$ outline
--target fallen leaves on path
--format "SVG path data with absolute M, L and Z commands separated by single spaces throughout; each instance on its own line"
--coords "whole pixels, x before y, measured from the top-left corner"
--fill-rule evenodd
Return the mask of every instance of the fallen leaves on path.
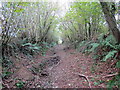
M 15 85 L 18 81 L 22 81 L 25 82 L 25 87 L 34 88 L 42 87 L 47 88 L 97 88 L 103 88 L 107 86 L 103 83 L 99 83 L 99 84 L 95 81 L 99 79 L 96 79 L 97 76 L 95 73 L 92 73 L 91 69 L 93 65 L 94 62 L 91 56 L 87 56 L 81 53 L 76 51 L 75 49 L 69 48 L 67 48 L 67 50 L 65 45 L 58 45 L 54 47 L 47 51 L 46 56 L 44 56 L 38 55 L 33 58 L 29 59 L 24 57 L 24 55 L 20 55 L 19 57 L 21 57 L 19 61 L 15 61 L 18 60 L 14 58 L 14 62 L 15 66 L 13 68 L 12 66 L 13 75 L 7 79 L 5 79 L 3 80 L 4 84 L 11 88 L 17 87 Z M 31 70 L 33 66 L 36 68 L 36 74 L 31 72 Z M 90 79 L 89 80 L 89 76 L 96 76 L 96 77 L 90 77 Z M 39 67 L 41 66 L 47 64 L 43 67 L 45 68 Z M 42 63 L 43 61 L 44 63 L 44 64 Z M 22 58 L 23 57 L 25 58 Z

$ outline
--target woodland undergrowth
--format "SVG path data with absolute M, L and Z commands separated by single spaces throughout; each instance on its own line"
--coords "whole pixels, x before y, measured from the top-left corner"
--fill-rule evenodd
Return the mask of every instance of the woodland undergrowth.
M 29 42 L 31 41 L 26 38 L 23 39 L 21 39 L 17 42 L 15 42 L 7 44 L 7 48 L 5 52 L 4 50 L 4 57 L 3 59 L 3 55 L 0 60 L 1 60 L 2 67 L 3 71 L 2 69 L 2 73 L 1 75 L 2 79 L 6 79 L 11 75 L 14 73 L 8 70 L 12 67 L 10 66 L 14 66 L 14 62 L 12 62 L 13 60 L 12 61 L 10 57 L 15 57 L 17 61 L 17 58 L 20 58 L 20 55 L 21 53 L 29 58 L 33 57 L 34 59 L 34 55 L 40 54 L 44 56 L 46 55 L 46 52 L 47 50 L 57 44 L 54 42 L 49 43 L 44 41 L 39 43 L 37 43 Z
M 82 41 L 82 42 L 77 44 L 77 47 L 76 47 L 78 51 L 83 53 L 88 54 L 86 55 L 92 54 L 92 58 L 94 59 L 95 63 L 95 64 L 99 64 L 99 62 L 107 62 L 108 60 L 112 62 L 112 64 L 110 64 L 110 66 L 116 68 L 118 72 L 117 72 L 118 74 L 113 77 L 112 80 L 111 79 L 108 83 L 108 87 L 110 88 L 115 87 L 120 88 L 120 44 L 117 44 L 113 36 L 114 35 L 107 35 L 101 34 L 99 37 L 91 41 Z

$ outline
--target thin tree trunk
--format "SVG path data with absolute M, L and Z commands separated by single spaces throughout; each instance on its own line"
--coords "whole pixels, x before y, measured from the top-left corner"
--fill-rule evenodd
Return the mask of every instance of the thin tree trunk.
M 85 32 L 86 36 L 85 34 L 86 38 L 85 39 L 89 38 L 88 37 L 87 31 L 87 27 L 86 18 L 85 21 Z
M 91 39 L 91 23 L 89 21 L 88 25 L 89 23 L 88 33 L 89 31 L 89 39 Z

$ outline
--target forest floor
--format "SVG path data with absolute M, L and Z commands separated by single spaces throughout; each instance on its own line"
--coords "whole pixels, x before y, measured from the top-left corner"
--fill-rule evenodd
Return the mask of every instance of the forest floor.
M 14 64 L 10 70 L 12 72 L 14 72 L 11 76 L 6 79 L 3 79 L 3 84 L 5 87 L 12 88 L 16 88 L 16 83 L 20 82 L 20 81 L 24 82 L 24 87 L 35 88 L 91 88 L 105 88 L 106 86 L 106 81 L 109 81 L 108 78 L 103 78 L 102 76 L 109 74 L 110 71 L 114 69 L 112 69 L 108 71 L 106 65 L 107 64 L 101 64 L 95 65 L 93 60 L 90 55 L 88 56 L 76 51 L 77 50 L 64 46 L 66 45 L 58 45 L 54 47 L 49 49 L 47 52 L 45 56 L 43 56 L 40 54 L 30 58 L 22 54 L 21 53 L 18 57 L 20 58 L 16 58 L 12 57 L 11 59 L 13 60 Z

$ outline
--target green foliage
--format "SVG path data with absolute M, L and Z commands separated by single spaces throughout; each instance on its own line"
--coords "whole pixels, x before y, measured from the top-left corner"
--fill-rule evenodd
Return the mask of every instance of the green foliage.
M 120 68 L 120 60 L 116 63 L 116 67 L 119 68 Z
M 29 43 L 25 41 L 24 40 L 20 41 L 21 42 L 16 44 L 17 46 L 14 47 L 17 48 L 19 51 L 23 52 L 24 54 L 26 54 L 26 55 L 33 55 L 39 52 L 42 47 L 40 47 L 39 45 L 36 44 L 33 44 L 33 43 Z M 18 47 L 18 48 L 17 47 Z
M 82 41 L 81 43 L 78 43 L 77 47 L 76 47 L 79 52 L 80 50 L 80 48 L 86 44 L 86 41 Z
M 95 65 L 93 65 L 90 70 L 91 70 L 92 73 L 96 72 L 95 71 Z
M 58 22 L 58 18 L 59 17 L 55 16 L 54 12 L 58 10 L 57 6 L 52 3 L 46 2 L 28 3 L 30 2 L 4 2 L 2 5 L 1 10 L 2 8 L 2 13 L 4 18 L 4 22 L 6 22 L 6 25 L 2 25 L 6 27 L 2 27 L 4 32 L 2 38 L 4 42 L 8 41 L 7 42 L 6 44 L 10 44 L 9 45 L 13 50 L 13 54 L 20 51 L 24 53 L 30 55 L 28 54 L 32 55 L 36 53 L 41 50 L 41 51 L 45 51 L 40 49 L 44 48 L 34 43 L 44 42 L 43 41 L 49 42 L 48 41 L 52 42 L 53 40 L 53 34 L 55 29 Z M 47 44 L 45 48 L 49 48 Z M 53 31 L 52 33 L 48 33 L 51 31 Z M 53 46 L 53 44 L 50 45 Z M 4 29 L 6 28 L 7 30 Z M 55 33 L 54 36 L 56 35 Z M 36 10 L 33 10 L 34 9 Z M 28 16 L 29 15 L 31 16 Z
M 46 42 L 42 42 L 44 48 L 50 48 L 50 44 Z
M 44 57 L 45 55 L 47 50 L 52 47 L 56 45 L 56 43 L 54 42 L 49 43 L 47 42 L 42 42 L 41 45 L 42 49 L 41 47 L 40 52 L 41 52 Z
M 32 55 L 39 51 L 42 47 L 41 47 L 36 44 L 28 43 L 24 43 L 26 44 L 22 44 L 22 49 L 24 53 L 25 51 L 25 54 L 30 53 Z
M 93 51 L 101 44 L 97 43 L 91 43 L 93 44 L 89 44 L 93 47 L 89 50 L 87 51 L 91 52 Z
M 58 45 L 54 42 L 52 42 L 48 45 L 51 47 L 55 47 L 53 46 Z
M 104 58 L 102 61 L 105 61 L 110 58 L 113 58 L 117 52 L 118 51 L 114 50 L 109 52 L 108 53 Z
M 115 59 L 119 59 L 120 57 L 118 56 L 120 52 L 119 53 L 120 49 L 120 44 L 116 44 L 116 42 L 113 36 L 111 35 L 109 35 L 105 37 L 105 35 L 103 34 L 99 36 L 98 39 L 99 40 L 88 42 L 86 41 L 85 43 L 85 41 L 80 43 L 79 45 L 78 43 L 78 48 L 86 47 L 80 52 L 89 53 L 90 53 L 90 52 L 94 54 L 93 57 L 93 59 L 103 61 L 107 61 L 108 59 L 112 59 L 113 61 L 113 57 Z M 120 89 L 120 75 L 115 76 L 112 80 L 111 79 L 108 83 L 108 87 L 110 88 L 115 87 L 119 87 Z M 120 62 L 119 60 L 116 64 L 116 68 L 120 68 Z M 94 82 L 94 85 L 98 85 L 100 83 Z M 94 68 L 93 67 L 91 68 L 92 72 L 94 72 Z
M 24 9 L 17 9 L 13 12 L 18 12 L 16 13 L 24 11 Z
M 8 78 L 12 73 L 13 75 L 13 72 L 5 71 L 3 71 L 2 74 L 2 78 Z
M 120 88 L 120 75 L 115 76 L 112 80 L 109 81 L 107 86 L 109 87 L 107 88 L 111 88 L 115 87 Z
M 42 55 L 45 56 L 47 50 L 52 47 L 56 45 L 56 43 L 54 42 L 49 43 L 42 41 L 44 42 L 34 43 L 30 42 L 30 40 L 26 38 L 22 39 L 20 39 L 16 42 L 9 44 L 8 43 L 9 47 L 13 48 L 12 49 L 12 52 L 10 53 L 16 53 L 21 52 L 26 55 L 31 56 L 32 56 L 39 53 L 40 51 Z
M 2 79 L 6 79 L 10 77 L 13 73 L 14 72 L 9 71 L 9 68 L 8 67 L 4 67 L 2 70 L 2 74 L 1 75 Z
M 78 43 L 76 49 L 77 47 L 77 50 L 83 53 L 88 52 L 90 49 L 92 45 L 90 44 L 93 42 L 89 41 L 83 41 L 80 43 Z
M 2 64 L 2 58 L 0 56 L 0 64 Z
M 96 86 L 101 84 L 105 82 L 101 80 L 96 80 L 98 81 L 94 82 L 95 87 Z
M 96 35 L 100 34 L 104 32 L 104 33 L 108 32 L 108 28 L 106 27 L 104 23 L 106 21 L 103 19 L 103 15 L 100 4 L 97 2 L 75 2 L 71 3 L 71 4 L 70 8 L 63 19 L 63 25 L 62 32 L 64 33 L 64 37 L 68 39 L 68 41 L 72 42 L 72 43 L 76 41 L 76 40 L 80 42 L 80 41 L 84 40 L 88 40 L 90 38 L 94 37 L 94 35 Z
M 20 81 L 15 84 L 17 88 L 23 88 L 25 84 L 25 82 L 21 81 Z
M 94 82 L 95 87 L 96 86 L 100 84 L 99 82 Z
M 92 57 L 95 59 L 102 57 L 100 58 L 102 58 L 101 61 L 105 61 L 110 58 L 114 58 L 114 57 L 118 52 L 120 45 L 116 45 L 115 39 L 114 39 L 112 35 L 106 36 L 108 37 L 104 39 L 104 35 L 100 35 L 98 38 L 98 40 L 94 42 L 92 41 L 88 43 L 88 42 L 85 43 L 81 42 L 78 46 L 78 50 L 79 48 L 84 46 L 85 47 L 81 52 L 87 53 L 91 53 L 91 52 L 95 54 L 94 56 Z M 102 51 L 102 54 L 98 55 L 100 54 L 97 54 L 95 53 L 99 53 L 99 49 L 101 53 Z
M 5 59 L 4 60 L 2 59 L 1 58 L 2 62 L 2 66 L 4 67 L 8 67 L 13 66 L 13 62 L 8 58 L 10 57 L 5 56 Z

